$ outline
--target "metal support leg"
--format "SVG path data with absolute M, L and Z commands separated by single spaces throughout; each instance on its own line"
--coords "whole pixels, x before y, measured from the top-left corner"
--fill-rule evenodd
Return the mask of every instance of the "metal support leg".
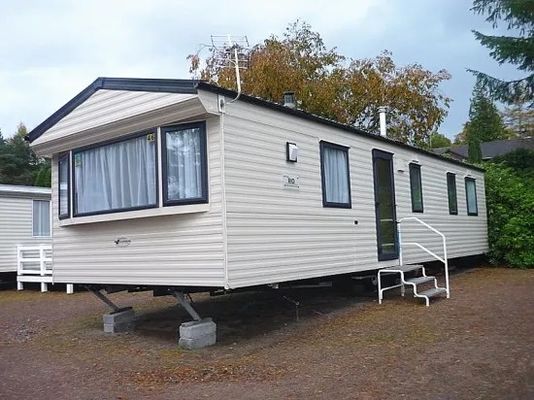
M 48 287 L 47 283 L 41 282 L 41 292 L 43 292 L 43 293 L 48 291 Z
M 404 274 L 402 273 L 400 274 L 401 284 L 401 296 L 404 297 L 405 295 L 405 291 L 404 278 Z
M 19 281 L 17 281 L 17 289 L 18 291 L 22 291 L 24 288 L 23 282 Z
M 282 298 L 287 301 L 295 305 L 295 311 L 296 321 L 299 321 L 299 310 L 300 302 L 293 299 L 287 296 L 283 295 Z
M 175 291 L 171 293 L 173 294 L 173 296 L 177 299 L 178 303 L 186 310 L 195 321 L 200 321 L 201 319 L 200 315 L 197 313 L 191 305 L 189 301 L 187 301 L 183 292 Z
M 121 310 L 121 308 L 116 305 L 99 290 L 88 288 L 94 295 L 113 310 L 113 312 L 117 312 Z

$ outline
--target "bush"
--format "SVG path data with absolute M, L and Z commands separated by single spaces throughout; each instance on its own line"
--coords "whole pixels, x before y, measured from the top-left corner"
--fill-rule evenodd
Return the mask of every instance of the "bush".
M 485 164 L 486 174 L 486 192 L 488 215 L 488 233 L 490 250 L 489 255 L 492 263 L 499 264 L 503 263 L 511 267 L 526 268 L 534 268 L 534 176 L 533 172 L 534 162 L 534 151 L 522 151 L 518 154 L 512 153 L 493 162 Z

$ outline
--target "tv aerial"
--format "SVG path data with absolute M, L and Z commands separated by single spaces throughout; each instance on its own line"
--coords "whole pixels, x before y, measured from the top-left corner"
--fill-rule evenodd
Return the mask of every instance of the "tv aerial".
M 237 96 L 232 100 L 229 103 L 235 102 L 241 95 L 241 70 L 248 68 L 250 59 L 250 45 L 247 36 L 235 36 L 227 34 L 228 35 L 211 35 L 211 45 L 202 45 L 201 48 L 209 48 L 213 55 L 213 66 L 218 69 L 223 69 L 230 68 L 234 70 L 235 74 L 237 90 Z

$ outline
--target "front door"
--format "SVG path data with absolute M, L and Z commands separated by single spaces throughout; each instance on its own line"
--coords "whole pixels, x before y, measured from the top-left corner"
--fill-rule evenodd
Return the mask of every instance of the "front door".
M 396 217 L 395 202 L 395 194 L 393 172 L 393 154 L 378 150 L 373 150 L 373 163 L 375 206 L 377 235 L 378 251 L 378 261 L 390 260 L 398 258 L 398 247 Z

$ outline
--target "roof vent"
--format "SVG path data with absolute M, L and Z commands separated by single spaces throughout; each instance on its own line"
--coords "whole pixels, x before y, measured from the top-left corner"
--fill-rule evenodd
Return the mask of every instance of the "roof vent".
M 379 113 L 380 131 L 380 136 L 385 137 L 387 136 L 386 117 L 387 108 L 384 106 L 382 106 L 378 108 Z
M 287 91 L 283 93 L 283 105 L 286 107 L 293 109 L 297 108 L 296 107 L 295 92 L 293 91 Z

